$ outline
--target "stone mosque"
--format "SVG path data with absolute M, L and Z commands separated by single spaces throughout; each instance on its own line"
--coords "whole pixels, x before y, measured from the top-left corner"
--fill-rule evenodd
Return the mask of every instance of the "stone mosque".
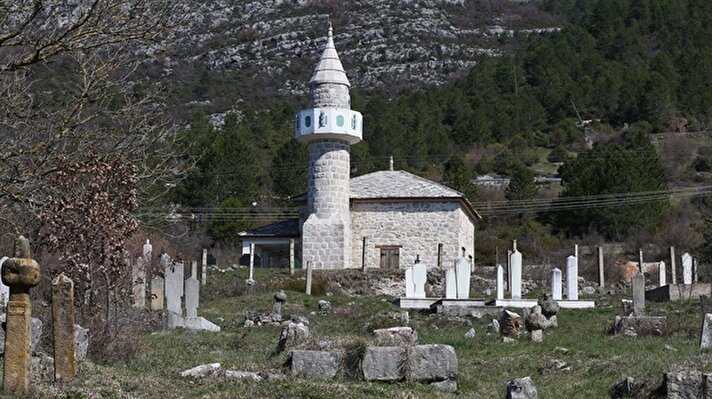
M 451 264 L 463 254 L 474 256 L 475 222 L 481 217 L 462 193 L 405 171 L 393 170 L 392 159 L 389 169 L 350 178 L 350 146 L 362 141 L 362 114 L 350 108 L 350 84 L 335 47 L 331 25 L 329 25 L 326 45 L 309 82 L 309 109 L 298 112 L 295 123 L 295 138 L 308 146 L 308 190 L 300 208 L 300 217 L 275 223 L 239 233 L 243 246 L 242 252 L 253 262 L 258 258 L 261 267 L 280 267 L 292 262 L 305 268 L 309 261 L 314 269 L 375 268 L 404 268 L 418 260 L 429 268 Z

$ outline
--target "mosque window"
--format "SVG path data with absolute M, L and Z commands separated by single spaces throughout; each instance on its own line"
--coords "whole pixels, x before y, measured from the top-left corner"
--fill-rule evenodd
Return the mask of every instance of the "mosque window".
M 336 118 L 336 122 L 338 127 L 343 127 L 344 125 L 344 117 L 342 115 L 338 115 Z
M 304 124 L 305 122 L 305 127 L 308 128 L 311 126 L 311 116 L 306 116 L 305 119 Z

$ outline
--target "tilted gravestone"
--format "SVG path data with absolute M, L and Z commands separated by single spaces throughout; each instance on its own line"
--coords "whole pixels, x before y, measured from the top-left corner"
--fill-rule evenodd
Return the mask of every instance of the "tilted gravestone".
M 708 349 L 712 348 L 712 314 L 706 313 L 703 318 L 702 328 L 701 330 L 699 347 L 702 349 Z

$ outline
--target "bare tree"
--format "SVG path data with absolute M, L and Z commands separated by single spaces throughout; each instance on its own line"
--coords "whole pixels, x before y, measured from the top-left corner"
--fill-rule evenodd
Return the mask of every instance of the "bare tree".
M 164 193 L 182 174 L 174 124 L 166 117 L 164 93 L 159 85 L 147 83 L 139 74 L 145 61 L 162 48 L 161 41 L 180 24 L 180 11 L 172 0 L 16 0 L 0 3 L 0 155 L 0 223 L 12 232 L 30 233 L 38 241 L 35 245 L 60 255 L 67 268 L 74 270 L 92 269 L 103 274 L 106 281 L 125 271 L 119 267 L 124 241 L 137 225 L 131 214 L 139 199 L 149 202 Z M 124 186 L 117 186 L 115 179 L 123 179 Z M 96 236 L 85 236 L 93 228 Z

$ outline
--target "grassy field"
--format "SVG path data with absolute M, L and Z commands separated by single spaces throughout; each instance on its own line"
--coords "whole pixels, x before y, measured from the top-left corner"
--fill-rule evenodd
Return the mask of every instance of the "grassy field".
M 282 315 L 303 315 L 310 320 L 311 337 L 302 347 L 317 348 L 329 341 L 332 348 L 372 342 L 372 329 L 400 325 L 398 318 L 401 309 L 392 304 L 393 298 L 384 296 L 347 296 L 324 280 L 317 281 L 316 292 L 333 292 L 332 296 L 307 296 L 297 290 L 304 285 L 301 273 L 291 283 L 288 276 L 278 271 L 257 270 L 258 281 L 269 282 L 256 287 L 254 293 L 243 292 L 244 270 L 225 273 L 210 273 L 208 286 L 202 292 L 200 314 L 223 327 L 221 333 L 200 333 L 178 330 L 147 333 L 132 337 L 141 343 L 142 350 L 128 362 L 98 364 L 82 361 L 78 380 L 61 386 L 44 380 L 33 384 L 36 397 L 97 398 L 379 398 L 504 398 L 506 381 L 530 375 L 538 388 L 540 398 L 609 398 L 611 386 L 626 376 L 634 376 L 643 380 L 645 397 L 661 385 L 663 373 L 678 367 L 689 367 L 704 371 L 712 371 L 712 356 L 697 349 L 700 323 L 699 304 L 691 302 L 648 305 L 650 313 L 667 316 L 672 333 L 668 337 L 626 338 L 607 335 L 607 329 L 619 311 L 622 295 L 594 296 L 600 306 L 594 310 L 562 310 L 559 316 L 559 328 L 545 332 L 544 343 L 532 343 L 525 334 L 516 343 L 504 343 L 496 336 L 486 336 L 485 328 L 492 318 L 461 318 L 432 315 L 410 311 L 410 324 L 419 334 L 419 343 L 437 343 L 453 345 L 459 360 L 458 393 L 439 393 L 428 385 L 416 383 L 369 383 L 344 377 L 329 381 L 316 381 L 289 377 L 282 381 L 234 382 L 217 376 L 201 379 L 181 378 L 177 372 L 202 364 L 220 362 L 223 369 L 281 373 L 288 374 L 285 364 L 288 353 L 276 353 L 276 347 L 281 327 L 277 326 L 243 327 L 245 310 L 270 311 L 273 291 L 287 286 L 288 301 Z M 552 359 L 558 359 L 568 363 L 568 370 L 539 373 L 538 368 Z M 321 298 L 332 302 L 332 311 L 321 315 L 317 303 Z M 476 331 L 476 338 L 467 339 L 463 336 L 473 326 Z

